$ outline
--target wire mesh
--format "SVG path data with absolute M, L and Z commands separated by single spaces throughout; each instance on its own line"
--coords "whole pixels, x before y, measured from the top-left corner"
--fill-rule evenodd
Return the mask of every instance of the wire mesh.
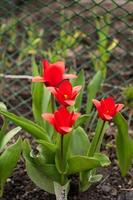
M 114 95 L 117 100 L 121 99 L 121 88 L 133 83 L 132 68 L 132 61 L 133 55 L 132 48 L 133 44 L 132 35 L 133 35 L 132 24 L 133 2 L 126 0 L 115 1 L 113 0 L 97 0 L 74 0 L 68 1 L 50 0 L 46 1 L 40 0 L 37 1 L 33 0 L 16 0 L 12 1 L 8 0 L 4 0 L 0 2 L 0 70 L 0 74 L 25 75 L 31 75 L 31 58 L 34 54 L 38 62 L 43 57 L 47 58 L 55 57 L 55 59 L 63 55 L 67 66 L 71 66 L 78 71 L 82 68 L 85 70 L 86 79 L 88 83 L 90 79 L 94 74 L 94 69 L 91 57 L 92 54 L 95 54 L 98 42 L 98 37 L 96 23 L 97 18 L 108 15 L 110 19 L 109 26 L 109 34 L 106 36 L 110 44 L 114 38 L 119 41 L 117 46 L 111 53 L 110 59 L 107 64 L 107 76 L 104 88 L 104 95 Z M 18 114 L 30 117 L 31 115 L 31 105 L 30 80 L 24 79 L 9 79 L 0 77 L 0 100 L 6 103 L 10 111 L 14 112 Z M 67 36 L 68 40 L 66 42 L 65 40 Z M 102 26 L 101 31 L 102 33 L 103 28 Z

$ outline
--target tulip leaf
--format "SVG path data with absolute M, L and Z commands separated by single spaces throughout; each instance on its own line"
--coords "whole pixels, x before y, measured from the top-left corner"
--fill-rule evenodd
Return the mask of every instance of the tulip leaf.
M 21 127 L 17 127 L 13 129 L 6 134 L 4 136 L 1 142 L 0 143 L 0 151 L 2 151 L 7 143 L 21 130 Z
M 84 171 L 89 170 L 96 168 L 100 166 L 100 162 L 96 159 L 93 157 L 82 156 L 76 155 L 78 156 L 74 156 L 69 159 L 68 160 L 68 174 L 72 174 Z
M 14 168 L 15 167 L 20 156 L 21 150 L 21 139 L 17 139 L 19 140 L 14 144 L 7 148 L 0 156 L 0 196 L 2 196 L 3 192 L 3 187 L 6 181 L 6 180 L 11 174 Z
M 88 150 L 90 145 L 89 139 L 86 133 L 82 127 L 77 127 L 79 128 L 74 129 L 72 133 L 72 136 L 71 140 L 70 147 L 71 151 L 70 149 L 72 155 L 87 155 Z
M 4 115 L 7 118 L 13 122 L 17 125 L 21 127 L 26 131 L 37 139 L 42 139 L 48 141 L 50 140 L 45 130 L 46 129 L 44 129 L 30 120 L 27 119 L 23 117 L 20 117 L 12 113 L 5 111 L 0 110 L 0 114 Z
M 55 193 L 54 190 L 54 186 L 53 181 L 58 182 L 60 182 L 60 175 L 57 170 L 55 166 L 56 165 L 50 164 L 46 164 L 44 161 L 44 160 L 38 162 L 38 161 L 37 157 L 30 157 L 31 151 L 30 147 L 27 141 L 24 141 L 23 146 L 23 150 L 24 156 L 26 163 L 26 168 L 28 175 L 34 183 L 42 189 L 50 193 Z
M 78 95 L 75 101 L 75 107 L 77 111 L 79 111 L 81 107 L 83 95 L 83 91 L 85 86 L 85 81 L 84 70 L 81 70 L 79 73 L 77 78 L 72 80 L 72 85 L 75 86 L 80 86 L 78 85 L 82 86 L 82 89 L 80 90 Z
M 109 159 L 105 154 L 99 153 L 95 153 L 94 156 L 95 159 L 99 160 L 101 166 L 104 167 L 109 166 L 111 163 Z
M 116 150 L 119 163 L 120 169 L 123 177 L 124 176 L 125 176 L 127 172 L 131 166 L 131 164 L 133 156 L 133 139 L 132 141 L 128 134 L 128 125 L 126 121 L 122 115 L 120 114 L 122 113 L 117 113 L 117 114 L 114 118 L 114 123 L 116 124 L 118 131 L 116 138 Z
M 102 174 L 98 174 L 96 175 L 92 175 L 90 176 L 88 181 L 91 183 L 96 183 L 100 181 L 102 179 L 103 175 Z
M 6 132 L 7 126 L 7 119 L 6 118 L 2 116 L 3 122 L 2 126 L 0 130 L 0 145 L 1 145 L 3 138 Z M 0 102 L 0 109 L 4 111 L 7 111 L 6 105 L 2 102 Z
M 7 111 L 7 109 L 6 105 L 2 102 L 0 102 L 0 109 L 6 111 Z
M 94 76 L 90 82 L 87 87 L 87 102 L 86 109 L 86 113 L 90 113 L 92 109 L 93 104 L 92 102 L 92 98 L 93 100 L 96 96 L 96 95 L 99 91 L 101 87 L 101 84 L 103 80 L 102 72 L 100 71 L 98 71 Z
M 51 97 L 50 93 L 45 86 L 44 83 L 39 83 L 35 82 L 35 84 L 33 81 L 32 86 L 32 108 L 35 120 L 37 123 L 39 125 L 45 128 L 45 123 L 41 116 L 43 112 L 47 112 L 47 108 L 50 100 L 50 95 Z M 32 72 L 33 76 L 38 76 L 41 74 L 39 74 L 37 65 L 34 58 L 32 58 Z
M 88 121 L 91 115 L 89 114 L 83 114 L 85 115 L 81 115 L 76 121 L 76 122 L 74 126 L 75 128 L 82 125 L 83 124 L 87 121 Z
M 43 140 L 37 140 L 37 141 L 40 145 L 41 150 L 40 150 L 42 155 L 45 157 L 47 163 L 54 163 L 55 161 L 55 157 L 56 145 L 45 141 Z

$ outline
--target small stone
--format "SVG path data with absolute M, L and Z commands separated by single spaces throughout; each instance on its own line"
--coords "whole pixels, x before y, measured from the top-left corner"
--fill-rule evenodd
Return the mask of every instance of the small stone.
M 110 192 L 112 188 L 111 187 L 110 185 L 103 185 L 102 188 L 103 191 L 106 192 Z
M 126 192 L 126 200 L 133 200 L 133 191 L 128 191 L 130 192 Z
M 117 190 L 114 188 L 113 188 L 111 193 L 113 196 L 117 196 Z

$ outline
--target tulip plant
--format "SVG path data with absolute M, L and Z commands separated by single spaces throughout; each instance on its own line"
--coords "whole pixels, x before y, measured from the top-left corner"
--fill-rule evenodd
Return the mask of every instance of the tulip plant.
M 127 123 L 123 116 L 119 112 L 124 106 L 122 103 L 116 104 L 112 96 L 99 100 L 94 99 L 99 88 L 99 85 L 102 81 L 102 74 L 99 70 L 91 81 L 87 88 L 87 102 L 85 114 L 80 114 L 80 107 L 82 104 L 82 99 L 85 81 L 83 70 L 78 75 L 65 73 L 65 66 L 63 62 L 50 63 L 46 60 L 42 60 L 42 69 L 39 70 L 34 60 L 33 63 L 32 96 L 32 108 L 35 122 L 22 117 L 17 116 L 7 111 L 0 110 L 0 113 L 7 118 L 11 120 L 16 124 L 20 126 L 35 138 L 38 145 L 36 153 L 35 154 L 28 141 L 24 139 L 23 146 L 23 155 L 25 160 L 27 173 L 33 182 L 42 189 L 50 193 L 55 194 L 57 199 L 66 200 L 70 185 L 71 175 L 78 174 L 79 176 L 79 187 L 80 191 L 85 191 L 93 183 L 98 181 L 102 178 L 102 174 L 97 174 L 97 167 L 107 167 L 110 163 L 109 158 L 104 154 L 100 152 L 102 141 L 107 128 L 109 127 L 109 123 L 113 120 L 118 130 L 116 137 L 116 150 L 120 168 L 122 175 L 125 176 L 127 171 L 130 167 L 133 154 L 133 140 L 129 137 Z M 96 108 L 96 112 L 98 112 L 98 116 L 96 128 L 94 136 L 90 142 L 90 135 L 82 128 L 89 120 L 90 116 L 95 115 L 92 111 L 93 104 Z
M 2 196 L 3 192 L 3 188 L 7 178 L 10 176 L 14 168 L 15 167 L 20 156 L 21 150 L 20 146 L 21 142 L 21 139 L 18 139 L 16 143 L 11 145 L 7 147 L 7 145 L 10 141 L 21 129 L 20 127 L 17 127 L 13 129 L 7 133 L 6 134 L 7 128 L 7 120 L 3 117 L 1 118 L 3 122 L 2 126 L 0 130 L 0 197 Z M 5 110 L 6 110 L 6 106 L 1 102 L 0 103 L 0 109 Z

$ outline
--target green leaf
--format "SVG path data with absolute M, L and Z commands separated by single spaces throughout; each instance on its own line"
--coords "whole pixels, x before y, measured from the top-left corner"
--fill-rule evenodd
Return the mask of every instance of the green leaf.
M 83 128 L 79 127 L 75 129 L 74 129 L 72 133 L 72 136 L 71 140 L 70 147 L 71 151 L 70 149 L 72 155 L 87 155 L 88 150 L 90 145 L 89 139 L 86 133 Z
M 92 102 L 92 98 L 93 100 L 96 96 L 96 95 L 99 91 L 101 87 L 101 84 L 103 80 L 102 73 L 101 71 L 98 71 L 95 75 L 90 82 L 87 87 L 87 102 L 86 109 L 86 113 L 90 113 L 92 109 L 93 104 Z
M 88 152 L 88 156 L 92 156 L 95 154 L 93 153 L 99 152 L 102 142 L 105 132 L 108 126 L 108 122 L 104 122 L 103 120 L 99 119 L 97 125 L 96 129 L 95 134 L 92 140 L 89 151 Z
M 99 174 L 95 175 L 92 175 L 90 176 L 88 181 L 91 183 L 96 183 L 100 181 L 102 179 L 103 175 Z
M 41 172 L 40 169 L 36 168 L 36 166 L 35 166 L 28 160 L 26 160 L 26 168 L 28 175 L 33 182 L 40 188 L 50 193 L 54 194 L 54 187 L 52 179 L 51 179 L 44 174 L 46 173 Z
M 70 181 L 69 181 L 64 185 L 63 186 L 55 182 L 54 181 L 54 186 L 56 198 L 58 200 L 67 200 L 67 196 L 69 191 L 70 185 Z
M 95 153 L 94 156 L 95 159 L 99 160 L 101 166 L 104 167 L 109 166 L 111 163 L 109 159 L 105 154 L 99 153 Z
M 0 102 L 0 109 L 4 111 L 7 111 L 7 109 L 6 105 L 2 102 Z
M 55 155 L 56 149 L 56 145 L 45 141 L 43 140 L 37 140 L 37 141 L 40 145 L 40 149 L 41 153 L 45 158 L 46 159 L 46 163 L 54 163 L 55 161 Z
M 104 167 L 109 165 L 110 164 L 110 160 L 109 159 L 106 155 L 98 153 L 93 156 L 95 157 L 81 156 L 73 156 L 69 159 L 68 160 L 68 174 L 72 174 L 74 173 L 86 171 L 94 169 L 101 166 Z
M 94 157 L 80 156 L 74 156 L 69 159 L 68 160 L 68 174 L 72 174 L 84 171 L 93 169 L 99 166 L 100 166 L 100 162 L 96 159 Z
M 121 114 L 122 113 L 117 113 L 117 114 L 114 118 L 114 123 L 116 124 L 118 131 L 116 138 L 116 147 L 117 155 L 122 176 L 125 176 L 127 172 L 131 166 L 131 164 L 133 156 L 133 139 L 132 141 L 128 134 L 128 126 L 127 122 Z
M 32 107 L 33 113 L 35 120 L 37 123 L 39 125 L 45 128 L 45 122 L 42 117 L 42 113 L 45 112 L 47 112 L 47 108 L 49 103 L 51 94 L 50 93 L 45 86 L 44 83 L 34 83 L 33 81 L 32 86 Z M 33 76 L 38 76 L 41 74 L 39 74 L 37 65 L 34 58 L 32 58 L 32 72 Z
M 2 126 L 0 130 L 0 145 L 6 132 L 7 126 L 7 119 L 6 121 L 5 117 L 1 117 L 3 118 L 3 122 Z M 7 111 L 7 109 L 6 105 L 2 102 L 0 102 L 0 109 L 4 111 Z
M 82 86 L 82 89 L 80 90 L 78 95 L 75 101 L 75 107 L 77 111 L 79 111 L 81 107 L 82 102 L 83 92 L 85 85 L 85 81 L 84 70 L 81 70 L 79 73 L 77 78 L 72 80 L 72 85 L 75 86 L 79 85 Z
M 5 135 L 0 143 L 0 151 L 2 151 L 7 143 L 21 130 L 21 127 L 17 127 L 13 129 L 6 134 Z
M 4 115 L 4 116 L 12 121 L 17 125 L 21 127 L 26 131 L 37 139 L 42 139 L 47 141 L 51 141 L 50 140 L 45 130 L 46 129 L 44 129 L 30 120 L 27 119 L 23 117 L 20 117 L 16 115 L 9 112 L 4 111 L 0 110 L 0 114 Z
M 14 168 L 15 167 L 20 156 L 21 150 L 21 139 L 17 139 L 19 140 L 14 144 L 9 147 L 1 154 L 0 159 L 0 196 L 2 196 L 3 192 L 3 188 L 7 178 L 10 176 Z
M 39 160 L 38 157 L 31 157 L 31 150 L 29 145 L 27 141 L 24 141 L 23 146 L 24 157 L 26 162 L 26 168 L 28 175 L 35 184 L 42 189 L 50 193 L 53 193 L 54 195 L 54 186 L 53 181 L 58 182 L 60 182 L 60 175 L 57 170 L 55 166 L 55 165 L 50 164 L 46 164 L 44 161 L 44 160 Z M 41 157 L 39 158 L 41 159 Z
M 89 114 L 83 114 L 85 115 L 81 115 L 77 120 L 74 126 L 76 129 L 79 125 L 80 126 L 83 124 L 87 121 L 88 121 L 91 115 Z

